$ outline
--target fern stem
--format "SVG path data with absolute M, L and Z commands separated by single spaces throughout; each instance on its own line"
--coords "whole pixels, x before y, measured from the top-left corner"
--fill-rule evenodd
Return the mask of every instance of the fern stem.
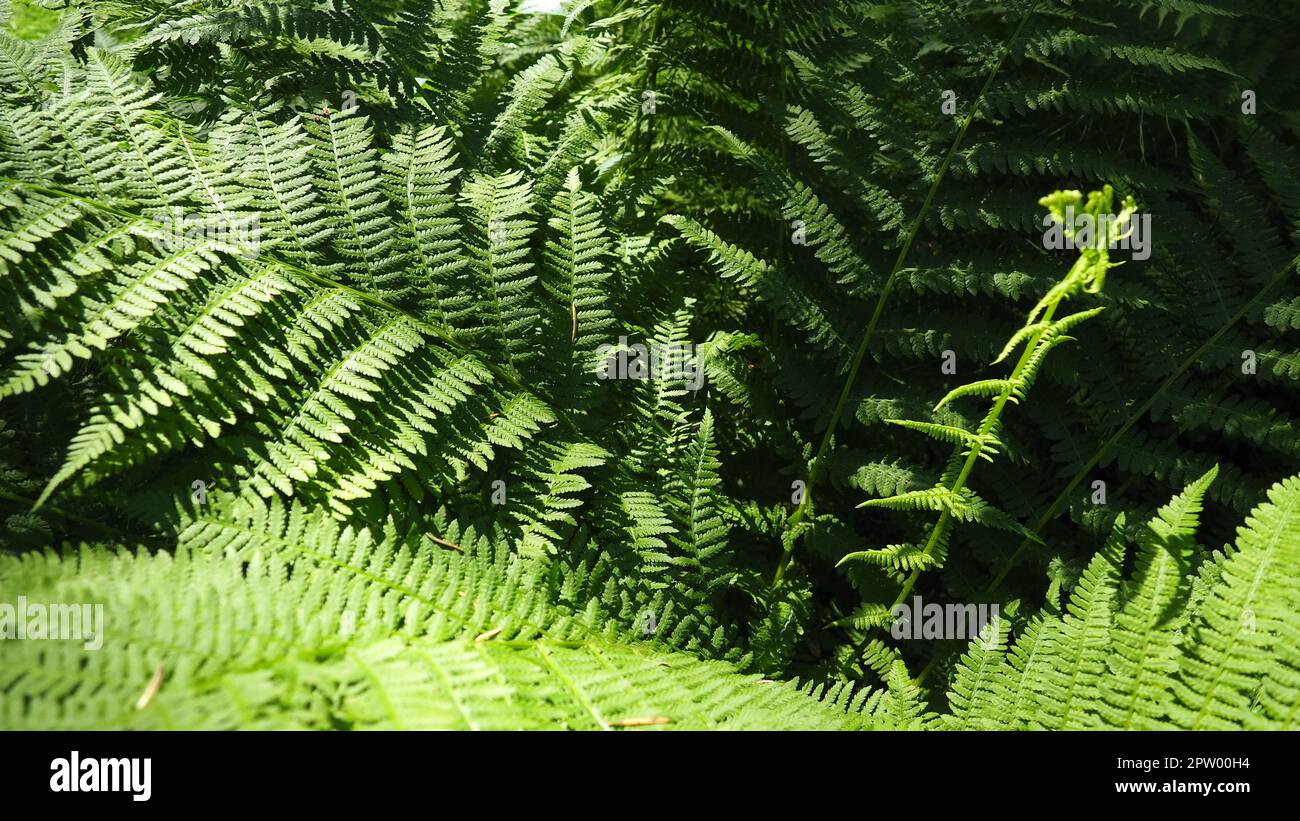
M 1005 389 L 1001 393 L 981 424 L 977 434 L 982 438 L 993 432 L 1025 368 L 1034 355 L 1046 331 L 1044 330 L 1037 333 L 1026 345 Z M 971 447 L 961 470 L 949 490 L 960 494 L 983 451 L 983 440 Z M 929 538 L 922 553 L 927 556 L 932 555 L 951 516 L 950 511 L 944 509 Z M 893 605 L 902 604 L 910 594 L 921 574 L 921 568 L 917 567 L 910 573 Z M 1060 301 L 1049 303 L 1042 315 L 1041 322 L 1050 324 Z
M 1219 339 L 1256 307 L 1261 301 L 1295 269 L 1300 267 L 1300 255 L 1289 262 L 1246 304 L 1182 362 L 1140 406 L 1133 411 L 1121 427 L 1104 442 L 1040 516 L 1031 529 L 1035 533 L 1040 533 L 1060 512 L 1065 501 L 1080 483 L 1119 441 L 1150 409 L 1154 404 L 1203 354 L 1217 343 Z M 997 591 L 1024 552 L 1033 541 L 1027 536 L 1001 566 L 998 572 L 984 591 L 985 597 Z
M 922 205 L 908 232 L 875 305 L 873 313 L 852 360 L 849 372 L 832 412 L 828 425 L 810 465 L 803 500 L 786 524 L 787 531 L 805 518 L 812 503 L 814 487 L 822 471 L 827 451 L 854 385 L 867 351 L 873 338 L 904 263 L 921 228 L 935 196 L 956 154 L 984 99 L 1014 46 L 1042 1 L 1038 1 L 1028 10 L 1011 36 L 1005 43 L 996 62 L 975 99 L 928 190 Z M 792 539 L 779 560 L 772 587 L 779 585 L 793 557 L 794 541 Z

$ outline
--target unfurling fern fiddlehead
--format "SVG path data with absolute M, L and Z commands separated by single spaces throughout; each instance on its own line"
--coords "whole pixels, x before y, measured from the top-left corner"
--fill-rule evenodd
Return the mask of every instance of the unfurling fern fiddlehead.
M 901 544 L 848 554 L 840 561 L 861 560 L 907 574 L 894 605 L 905 602 L 923 570 L 941 565 L 946 555 L 949 538 L 956 521 L 973 521 L 1033 537 L 1010 516 L 990 506 L 966 485 L 978 460 L 991 460 L 1002 446 L 999 436 L 1006 404 L 1024 401 L 1050 350 L 1069 339 L 1069 330 L 1103 311 L 1098 307 L 1055 319 L 1062 303 L 1082 292 L 1098 293 L 1103 287 L 1107 270 L 1122 263 L 1110 262 L 1109 247 L 1129 236 L 1129 222 L 1137 207 L 1132 197 L 1126 198 L 1119 214 L 1111 215 L 1114 190 L 1108 185 L 1102 191 L 1089 193 L 1085 204 L 1079 191 L 1059 191 L 1040 200 L 1072 244 L 1080 245 L 1081 254 L 1064 279 L 1052 288 L 1029 313 L 1024 326 L 1012 336 L 995 362 L 1001 362 L 1024 343 L 1025 347 L 1009 378 L 977 381 L 954 389 L 935 406 L 936 412 L 959 398 L 990 397 L 994 403 L 975 432 L 956 426 L 896 418 L 887 421 L 956 446 L 942 477 L 934 487 L 867 501 L 859 507 L 881 507 L 899 510 L 931 509 L 940 515 L 923 546 Z M 871 604 L 853 620 L 859 624 L 882 626 L 889 623 L 893 609 Z M 1090 228 L 1086 241 L 1075 229 L 1086 223 Z

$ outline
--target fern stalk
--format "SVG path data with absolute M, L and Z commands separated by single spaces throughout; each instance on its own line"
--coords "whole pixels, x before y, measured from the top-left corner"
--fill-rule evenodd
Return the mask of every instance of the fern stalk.
M 1300 256 L 1289 262 L 1247 303 L 1183 361 L 1144 402 L 1139 405 L 1116 431 L 1104 442 L 1057 496 L 1031 528 L 1034 533 L 1040 533 L 1061 511 L 1065 501 L 1078 485 L 1128 431 L 1146 414 L 1159 398 L 1229 330 L 1254 310 L 1261 301 L 1294 270 L 1300 266 Z M 986 597 L 997 591 L 1024 552 L 1035 539 L 1026 536 L 1004 563 L 985 590 Z
M 1014 387 L 1023 378 L 1025 369 L 1037 350 L 1043 338 L 1045 330 L 1037 333 L 1025 348 L 1010 378 L 1008 385 L 999 396 L 979 427 L 977 436 L 981 441 L 972 446 L 950 490 L 956 495 L 963 490 L 970 475 L 984 451 L 983 440 L 996 430 L 1004 410 L 1013 393 Z M 928 557 L 932 556 L 951 520 L 951 512 L 945 508 L 928 538 L 922 554 Z M 909 574 L 893 605 L 902 604 L 910 594 L 921 574 L 922 568 L 918 567 Z M 1043 314 L 1043 322 L 1051 322 L 1060 302 L 1056 301 L 1049 305 Z
M 1038 1 L 1026 13 L 1011 36 L 1005 43 L 996 62 L 975 99 L 928 190 L 921 207 L 909 230 L 875 305 L 871 318 L 851 362 L 850 369 L 832 412 L 828 425 L 810 465 L 803 499 L 786 524 L 785 531 L 790 532 L 805 519 L 812 504 L 814 486 L 819 478 L 830 443 L 845 408 L 866 354 L 907 257 L 936 195 L 977 113 L 982 102 L 1014 46 L 1042 1 Z M 794 539 L 789 538 L 774 575 L 773 588 L 780 584 L 793 557 Z
M 1026 344 L 1009 379 L 1002 381 L 992 405 L 974 434 L 953 427 L 909 420 L 889 420 L 895 424 L 922 432 L 939 440 L 956 442 L 953 463 L 966 449 L 960 469 L 950 481 L 945 476 L 935 488 L 868 501 L 861 505 L 900 509 L 929 507 L 940 513 L 920 553 L 920 560 L 908 553 L 909 545 L 892 546 L 882 551 L 857 551 L 844 556 L 838 564 L 852 560 L 887 561 L 905 559 L 910 570 L 892 605 L 896 606 L 906 601 L 923 571 L 943 560 L 936 557 L 953 525 L 954 507 L 963 504 L 964 519 L 979 520 L 982 515 L 988 524 L 1030 534 L 1006 516 L 988 517 L 978 500 L 968 500 L 964 491 L 976 463 L 992 445 L 998 445 L 996 434 L 1008 401 L 1024 400 L 1049 351 L 1069 337 L 1064 334 L 1076 325 L 1101 313 L 1101 308 L 1076 313 L 1057 322 L 1054 317 L 1061 304 L 1081 291 L 1096 293 L 1103 287 L 1107 270 L 1118 263 L 1110 263 L 1108 247 L 1111 238 L 1103 230 L 1094 247 L 1081 249 L 1081 254 L 1063 280 L 1048 291 L 1027 316 L 1024 326 L 1013 335 L 997 361 L 1007 357 L 1023 340 Z M 1040 201 L 1073 237 L 1074 226 L 1067 220 L 1084 198 L 1079 191 L 1058 192 Z M 1109 186 L 1088 196 L 1083 212 L 1103 225 L 1113 203 L 1113 191 Z M 955 388 L 937 404 L 936 410 L 959 398 L 984 395 L 999 382 L 982 381 Z M 1137 206 L 1129 197 L 1117 218 L 1115 229 L 1122 232 Z

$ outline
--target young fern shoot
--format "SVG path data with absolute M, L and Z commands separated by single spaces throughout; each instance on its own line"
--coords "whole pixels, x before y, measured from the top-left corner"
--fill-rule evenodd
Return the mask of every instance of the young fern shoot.
M 999 435 L 1006 406 L 1024 401 L 1050 350 L 1069 340 L 1071 329 L 1099 314 L 1103 308 L 1080 311 L 1058 319 L 1056 315 L 1063 302 L 1081 293 L 1098 293 L 1103 287 L 1107 271 L 1121 263 L 1110 262 L 1109 247 L 1127 237 L 1136 204 L 1129 196 L 1118 214 L 1110 215 L 1114 192 L 1110 185 L 1085 197 L 1078 191 L 1058 191 L 1038 201 L 1081 253 L 1069 272 L 1030 310 L 1024 326 L 1011 337 L 994 364 L 1004 361 L 1023 344 L 1024 348 L 1009 378 L 977 381 L 954 389 L 935 406 L 936 411 L 961 398 L 984 397 L 994 402 L 975 432 L 956 426 L 896 418 L 886 421 L 954 445 L 954 453 L 936 486 L 863 502 L 859 507 L 880 507 L 898 510 L 932 510 L 940 515 L 923 544 L 894 544 L 884 548 L 850 553 L 839 562 L 864 561 L 907 574 L 894 604 L 906 601 L 922 571 L 943 565 L 952 531 L 957 522 L 975 522 L 1036 538 L 1010 516 L 987 503 L 967 486 L 972 472 L 980 458 L 991 462 L 1002 447 Z M 884 626 L 891 618 L 891 610 L 875 605 L 857 622 Z

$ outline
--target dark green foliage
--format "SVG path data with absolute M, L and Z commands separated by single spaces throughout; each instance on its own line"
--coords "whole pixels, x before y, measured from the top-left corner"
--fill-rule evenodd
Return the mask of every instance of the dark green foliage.
M 1292 58 L 1300 11 L 1273 3 L 1166 0 L 972 3 L 803 0 L 579 0 L 563 15 L 521 15 L 512 0 L 82 2 L 0 4 L 0 605 L 20 595 L 105 603 L 104 650 L 37 641 L 0 643 L 0 725 L 139 727 L 1278 727 L 1294 723 L 1300 628 L 1296 621 L 1300 328 L 1300 71 Z M 891 609 L 916 594 L 934 602 L 999 604 L 1005 616 L 974 642 L 896 640 Z M 1063 223 L 1067 210 L 1120 219 L 1151 252 L 1047 249 L 1045 214 Z M 642 378 L 615 378 L 641 345 L 657 357 Z M 165 686 L 138 711 L 133 700 L 161 667 Z

